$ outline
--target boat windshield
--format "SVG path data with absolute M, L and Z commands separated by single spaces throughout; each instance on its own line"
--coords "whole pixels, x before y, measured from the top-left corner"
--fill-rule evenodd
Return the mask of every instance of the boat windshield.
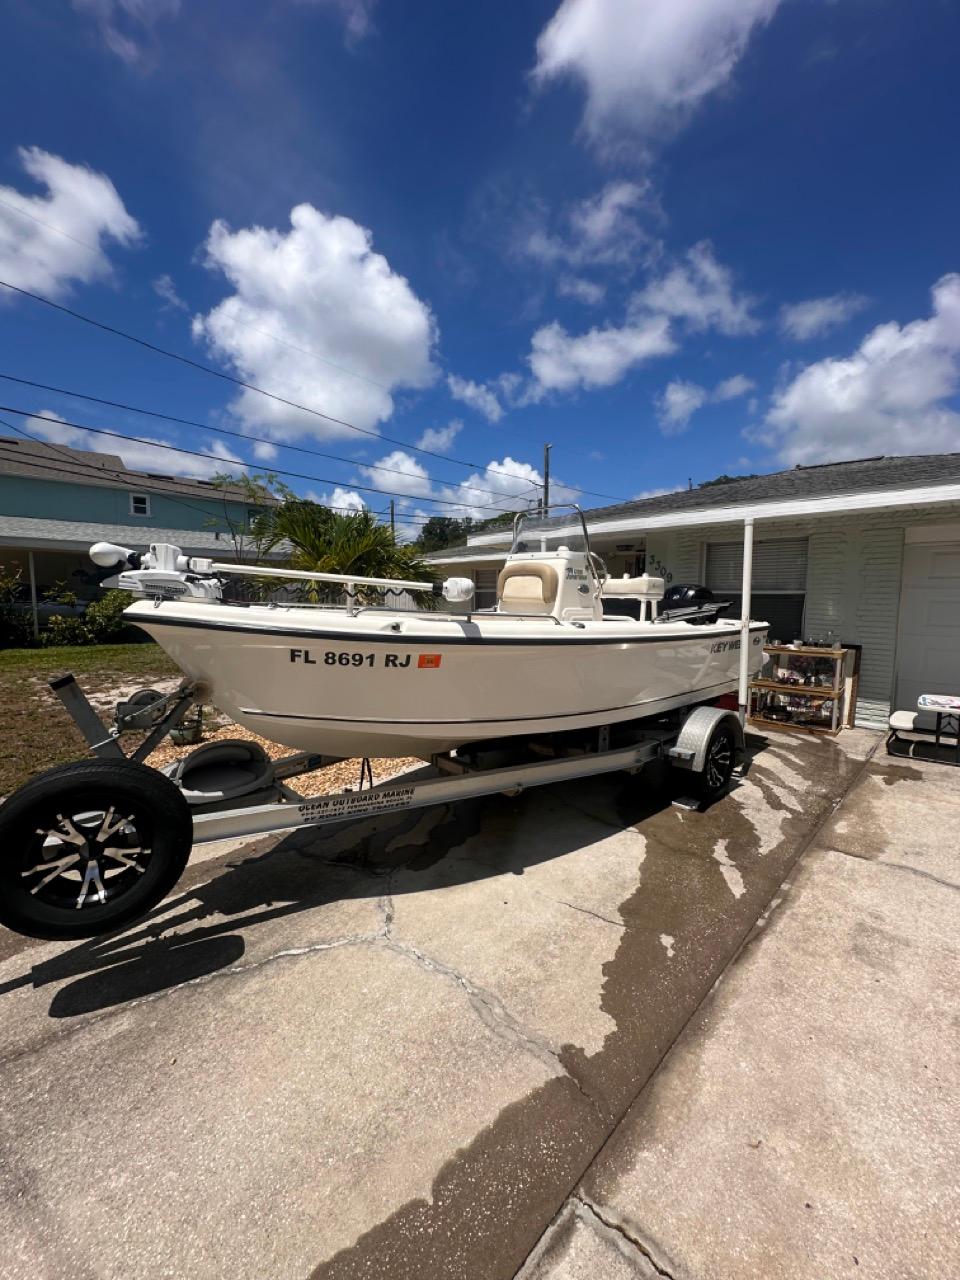
M 551 506 L 546 520 L 539 511 L 519 512 L 514 523 L 514 532 L 511 554 L 530 554 L 547 550 L 551 551 L 562 545 L 575 552 L 589 552 L 589 544 L 580 511 L 575 507 L 564 507 L 559 512 Z

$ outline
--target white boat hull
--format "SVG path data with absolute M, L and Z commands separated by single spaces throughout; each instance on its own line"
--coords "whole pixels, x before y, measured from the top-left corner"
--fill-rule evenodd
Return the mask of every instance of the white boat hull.
M 126 617 L 154 637 L 188 676 L 209 686 L 209 700 L 239 723 L 268 740 L 330 756 L 415 756 L 423 758 L 477 740 L 575 729 L 639 718 L 719 696 L 737 688 L 740 642 L 740 623 L 725 620 L 706 626 L 640 623 L 627 618 L 562 624 L 551 618 L 460 617 L 371 611 L 352 616 L 340 611 L 166 601 L 156 605 L 144 600 L 127 609 Z M 749 668 L 754 674 L 761 666 L 765 624 L 752 623 Z

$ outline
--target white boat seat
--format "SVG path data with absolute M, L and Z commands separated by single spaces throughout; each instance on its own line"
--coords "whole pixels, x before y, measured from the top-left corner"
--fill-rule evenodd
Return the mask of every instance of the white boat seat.
M 559 590 L 559 577 L 555 566 L 535 561 L 516 561 L 506 565 L 499 574 L 497 586 L 498 601 L 502 611 L 531 614 L 546 614 L 550 612 L 556 601 Z

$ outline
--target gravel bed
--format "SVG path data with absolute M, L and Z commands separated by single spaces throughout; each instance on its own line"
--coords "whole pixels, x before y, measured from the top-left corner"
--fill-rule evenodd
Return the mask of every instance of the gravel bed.
M 289 785 L 300 794 L 309 797 L 340 792 L 356 786 L 360 779 L 361 760 L 357 758 L 340 761 L 311 773 L 290 779 Z M 292 749 L 265 739 L 232 722 L 228 722 L 214 729 L 204 728 L 202 743 L 230 739 L 240 739 L 257 743 L 262 746 L 269 758 L 276 760 L 292 753 Z M 371 760 L 374 781 L 378 782 L 414 768 L 423 767 L 426 762 L 417 758 L 385 758 Z M 148 757 L 146 763 L 158 768 L 184 758 L 200 744 L 189 746 L 177 746 L 166 739 Z

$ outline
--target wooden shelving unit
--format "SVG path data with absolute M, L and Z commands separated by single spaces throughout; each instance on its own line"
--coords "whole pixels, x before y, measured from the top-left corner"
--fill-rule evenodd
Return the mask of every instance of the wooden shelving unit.
M 849 719 L 856 692 L 856 676 L 853 670 L 854 651 L 850 648 L 803 645 L 768 645 L 763 648 L 765 657 L 772 665 L 772 674 L 763 675 L 750 681 L 750 721 L 771 728 L 835 736 Z M 786 677 L 793 671 L 798 675 L 793 681 Z

